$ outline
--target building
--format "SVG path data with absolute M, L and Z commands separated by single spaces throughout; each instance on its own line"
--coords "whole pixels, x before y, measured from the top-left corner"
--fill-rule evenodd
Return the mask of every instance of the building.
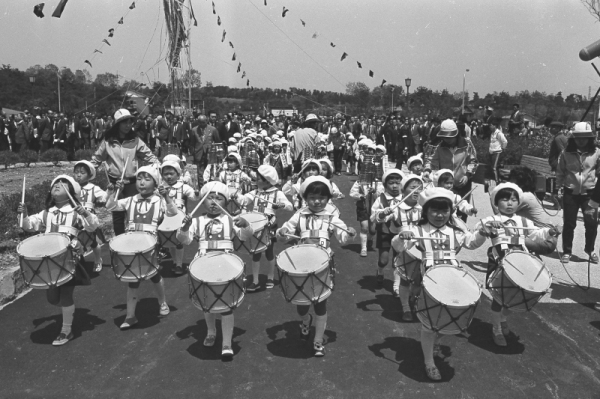
M 151 110 L 148 97 L 138 92 L 132 90 L 128 90 L 125 95 L 126 99 L 126 105 L 127 109 L 131 112 L 137 111 L 141 115 L 145 116 L 149 114 Z

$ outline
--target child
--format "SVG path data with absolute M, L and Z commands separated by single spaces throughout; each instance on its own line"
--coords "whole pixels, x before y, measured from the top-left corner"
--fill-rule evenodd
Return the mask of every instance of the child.
M 205 202 L 207 213 L 198 217 L 193 217 L 189 214 L 185 216 L 182 227 L 178 230 L 176 238 L 186 245 L 190 245 L 194 237 L 198 237 L 199 247 L 196 257 L 204 256 L 208 252 L 220 251 L 229 253 L 233 251 L 233 240 L 234 235 L 243 241 L 249 239 L 253 232 L 247 221 L 242 218 L 232 219 L 221 211 L 226 207 L 229 195 L 229 191 L 226 185 L 220 182 L 210 182 L 203 186 L 200 194 L 202 198 L 208 193 Z M 232 340 L 234 325 L 233 309 L 222 314 L 222 359 L 229 359 L 233 358 Z M 208 347 L 214 346 L 216 339 L 216 314 L 204 312 L 205 320 L 207 327 L 207 335 L 202 345 Z
M 420 257 L 413 256 L 407 252 L 404 252 L 395 257 L 394 266 L 394 283 L 393 288 L 394 296 L 398 297 L 401 301 L 403 313 L 401 318 L 405 321 L 413 321 L 413 317 L 411 311 L 411 300 L 418 296 L 420 289 L 421 276 L 420 263 Z M 418 203 L 419 195 L 423 188 L 423 180 L 418 176 L 410 174 L 402 179 L 401 186 L 404 201 L 393 215 L 399 223 L 401 227 L 401 231 L 406 231 L 412 226 L 416 225 L 421 218 L 421 207 Z
M 373 195 L 379 195 L 384 192 L 384 188 L 382 182 L 373 182 L 370 187 L 357 180 L 352 187 L 349 194 L 350 197 L 356 199 L 356 211 L 357 219 L 361 226 L 360 234 L 361 244 L 361 248 L 360 257 L 367 257 L 367 248 L 372 240 L 372 234 L 370 234 L 370 213 Z
M 299 192 L 303 180 L 311 176 L 316 176 L 321 174 L 321 165 L 319 161 L 312 159 L 310 159 L 303 162 L 301 170 L 299 174 L 295 175 L 283 186 L 282 190 L 284 194 L 291 197 L 293 202 L 294 208 L 296 210 L 303 208 L 305 204 L 304 204 Z
M 196 201 L 200 200 L 199 193 L 190 186 L 184 183 L 180 180 L 181 170 L 179 162 L 173 161 L 164 161 L 160 169 L 163 180 L 166 184 L 165 188 L 169 196 L 179 211 L 185 214 L 187 201 L 189 199 Z M 174 264 L 173 274 L 177 275 L 181 275 L 185 272 L 183 268 L 184 247 L 182 243 L 166 242 L 163 246 L 168 248 Z
M 269 155 L 265 157 L 264 164 L 274 167 L 277 173 L 278 177 L 278 181 L 277 186 L 281 187 L 286 180 L 291 171 L 291 165 L 288 161 L 287 156 L 282 151 L 282 146 L 280 141 L 274 140 L 269 146 L 270 151 Z
M 490 137 L 489 151 L 490 157 L 490 164 L 493 170 L 495 183 L 499 183 L 499 178 L 498 165 L 500 157 L 502 153 L 506 148 L 508 143 L 506 138 L 502 131 L 500 126 L 501 118 L 493 120 L 492 124 L 494 131 Z
M 236 152 L 228 154 L 225 160 L 226 162 L 226 168 L 220 172 L 218 180 L 226 185 L 230 191 L 242 193 L 245 185 L 250 183 L 250 177 L 241 170 L 242 162 L 241 156 Z
M 207 164 L 203 174 L 203 181 L 206 182 L 217 180 L 220 173 L 223 167 L 222 162 L 218 162 L 223 158 L 219 158 L 220 153 L 215 154 L 209 157 L 215 159 L 209 159 L 209 163 Z
M 435 171 L 432 175 L 432 182 L 434 187 L 441 187 L 451 191 L 454 184 L 454 175 L 452 171 L 448 169 L 440 169 L 442 170 Z M 462 199 L 461 195 L 454 194 L 453 208 L 456 212 L 453 215 L 456 219 L 458 210 L 470 216 L 476 215 L 478 211 L 475 207 L 468 203 L 468 201 Z
M 69 281 L 58 287 L 53 287 L 46 290 L 48 303 L 61 307 L 62 311 L 63 323 L 59 334 L 52 344 L 54 346 L 62 346 L 74 338 L 71 328 L 73 321 L 75 309 L 73 295 L 75 287 L 81 285 L 90 285 L 91 281 L 88 273 L 84 268 L 82 261 L 83 248 L 77 237 L 80 231 L 94 232 L 99 225 L 98 217 L 87 210 L 79 204 L 80 192 L 80 186 L 72 177 L 65 175 L 59 175 L 52 181 L 50 190 L 47 195 L 45 205 L 46 209 L 34 215 L 28 216 L 25 204 L 21 203 L 16 211 L 23 214 L 23 229 L 28 232 L 56 232 L 63 233 L 71 239 L 71 247 L 75 250 L 76 260 L 75 276 Z M 69 193 L 73 199 L 75 204 L 70 203 Z
M 555 227 L 537 229 L 532 221 L 524 217 L 515 215 L 523 192 L 515 183 L 503 183 L 496 186 L 490 195 L 492 204 L 498 215 L 485 218 L 481 222 L 477 223 L 476 229 L 483 229 L 490 228 L 492 246 L 488 251 L 488 268 L 486 276 L 486 288 L 489 277 L 509 250 L 515 249 L 528 252 L 525 242 L 526 238 L 539 245 L 559 234 Z M 494 299 L 491 306 L 493 321 L 493 339 L 495 344 L 499 346 L 508 346 L 505 338 L 510 332 L 507 321 L 509 309 L 505 308 Z M 531 227 L 533 230 L 515 229 L 510 229 L 510 226 L 521 227 Z
M 407 167 L 410 172 L 420 177 L 423 171 L 423 161 L 420 154 L 408 158 L 407 163 Z
M 114 186 L 109 184 L 107 192 L 108 200 L 106 206 L 108 210 L 126 211 L 126 231 L 143 231 L 155 235 L 158 227 L 165 215 L 174 217 L 177 213 L 177 208 L 166 190 L 162 185 L 158 185 L 159 181 L 159 174 L 153 166 L 143 166 L 136 171 L 136 187 L 138 194 L 132 197 L 121 199 L 116 201 L 114 197 L 114 189 L 121 190 L 124 181 L 119 180 Z M 127 312 L 125 320 L 120 326 L 120 330 L 128 330 L 138 323 L 135 313 L 138 299 L 138 291 L 141 281 L 133 283 L 128 283 L 127 298 Z M 153 283 L 159 303 L 161 316 L 166 316 L 171 312 L 166 302 L 163 279 L 159 272 L 158 273 L 150 279 Z M 157 186 L 160 196 L 154 193 Z
M 324 177 L 329 180 L 333 190 L 333 199 L 342 199 L 346 197 L 341 192 L 335 183 L 331 181 L 333 174 L 333 166 L 330 160 L 326 158 L 319 160 L 321 166 L 321 170 L 320 175 Z
M 600 167 L 600 150 L 595 145 L 595 134 L 588 122 L 580 122 L 574 125 L 572 137 L 568 139 L 566 147 L 559 157 L 556 173 L 556 183 L 562 192 L 564 209 L 563 214 L 564 227 L 563 238 L 563 250 L 562 263 L 568 263 L 571 257 L 574 232 L 577 222 L 577 215 L 580 208 L 584 214 L 589 212 L 590 195 L 596 184 L 596 180 Z M 597 216 L 593 217 L 584 217 L 585 237 L 585 245 L 584 250 L 588 255 L 591 263 L 598 264 L 599 260 L 598 256 L 594 251 L 594 245 L 597 234 Z
M 453 210 L 453 193 L 443 188 L 435 187 L 422 191 L 419 197 L 419 204 L 422 208 L 421 219 L 416 226 L 411 226 L 408 230 L 403 231 L 392 239 L 392 247 L 401 254 L 418 244 L 421 248 L 422 254 L 422 274 L 430 267 L 440 264 L 451 264 L 461 266 L 456 259 L 456 253 L 463 247 L 469 249 L 476 249 L 484 243 L 487 232 L 483 229 L 474 233 L 462 230 L 455 226 L 452 216 Z M 437 356 L 440 350 L 440 334 L 422 325 L 421 334 L 421 344 L 424 356 L 426 372 L 427 377 L 435 381 L 441 380 L 441 375 L 434 362 L 434 356 Z M 421 240 L 417 243 L 412 239 L 416 236 L 421 237 L 439 237 L 443 244 L 436 244 L 440 241 Z
M 356 153 L 357 149 L 356 140 L 352 134 L 349 134 L 346 143 L 346 148 L 345 152 L 346 160 L 346 174 L 357 175 L 356 163 L 357 159 Z
M 75 181 L 81 186 L 81 191 L 79 199 L 85 209 L 95 215 L 95 207 L 106 203 L 106 192 L 94 184 L 89 182 L 96 178 L 96 170 L 92 163 L 85 160 L 76 162 L 73 170 Z M 92 249 L 94 256 L 94 272 L 100 272 L 103 266 L 103 262 L 101 254 L 101 249 L 98 245 L 97 239 L 99 234 L 103 239 L 102 230 L 97 230 L 92 233 L 82 230 L 77 238 L 84 247 Z
M 388 156 L 386 155 L 387 151 L 384 145 L 377 145 L 375 148 L 375 156 L 373 160 L 378 166 L 377 170 L 379 171 L 377 172 L 382 174 L 380 176 L 384 174 L 387 169 L 388 165 Z M 378 177 L 378 179 L 381 179 L 381 177 Z
M 324 246 L 331 253 L 329 242 L 333 233 L 342 246 L 347 242 L 348 238 L 356 235 L 354 229 L 348 226 L 338 217 L 327 212 L 326 207 L 333 194 L 329 180 L 321 176 L 314 176 L 306 179 L 300 189 L 300 193 L 308 205 L 297 212 L 277 231 L 277 235 L 282 238 L 289 234 L 300 236 L 303 244 L 316 244 Z M 323 340 L 327 319 L 327 298 L 313 305 L 316 316 L 315 329 L 315 335 L 313 345 L 315 356 L 320 357 L 325 355 Z M 297 312 L 302 318 L 301 327 L 301 339 L 308 340 L 313 317 L 309 312 L 310 305 L 297 305 Z
M 401 231 L 401 226 L 398 222 L 398 211 L 395 205 L 402 201 L 402 193 L 401 189 L 404 176 L 400 170 L 396 169 L 389 169 L 382 177 L 382 181 L 385 191 L 379 195 L 373 204 L 371 210 L 371 223 L 376 224 L 377 238 L 377 248 L 379 251 L 379 257 L 376 275 L 377 283 L 382 288 L 384 280 L 384 269 L 388 263 L 392 237 Z
M 274 167 L 267 165 L 261 165 L 258 169 L 258 188 L 246 194 L 246 204 L 253 204 L 247 209 L 265 214 L 269 220 L 265 229 L 268 229 L 268 244 L 265 255 L 269 265 L 267 275 L 266 288 L 269 289 L 273 288 L 274 284 L 275 260 L 273 251 L 273 247 L 276 240 L 275 234 L 277 227 L 275 211 L 278 209 L 292 211 L 292 205 L 281 191 L 276 186 L 278 179 L 277 173 Z M 252 283 L 247 286 L 247 292 L 256 292 L 259 288 L 259 279 L 260 261 L 262 257 L 262 253 L 254 253 L 252 256 L 252 266 L 253 278 Z

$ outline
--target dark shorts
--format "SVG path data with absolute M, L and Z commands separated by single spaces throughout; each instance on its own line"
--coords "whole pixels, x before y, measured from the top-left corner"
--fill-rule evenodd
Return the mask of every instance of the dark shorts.
M 395 234 L 391 233 L 385 233 L 381 231 L 377 231 L 377 239 L 376 248 L 379 249 L 390 249 L 391 247 L 391 241 Z
M 75 273 L 74 277 L 66 283 L 60 286 L 82 286 L 91 285 L 91 279 L 90 277 L 92 273 L 93 267 L 93 262 L 85 262 L 82 256 L 81 258 L 76 266 Z
M 357 201 L 356 206 L 357 220 L 360 222 L 367 220 L 369 220 L 370 216 L 368 210 L 366 206 L 366 201 L 363 199 Z

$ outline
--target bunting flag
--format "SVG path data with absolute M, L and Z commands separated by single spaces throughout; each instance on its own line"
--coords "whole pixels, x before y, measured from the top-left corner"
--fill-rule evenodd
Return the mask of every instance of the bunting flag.
M 94 53 L 98 53 L 103 54 L 100 50 L 96 49 L 95 48 Z
M 135 2 L 131 2 L 133 3 L 129 6 L 130 11 L 131 10 L 135 8 Z
M 232 59 L 232 61 L 235 61 L 236 59 L 236 53 L 234 53 Z
M 219 15 L 217 21 L 218 26 L 222 25 L 221 24 L 221 20 Z
M 282 16 L 284 19 L 286 15 L 289 10 L 288 8 L 287 10 L 285 6 L 283 6 Z
M 54 11 L 52 15 L 53 17 L 60 18 L 68 1 L 69 0 L 60 0 L 59 4 L 57 6 Z
M 374 72 L 371 70 L 369 70 L 369 75 L 372 79 L 374 76 Z
M 312 36 L 313 39 L 316 39 L 318 36 L 317 32 L 315 32 Z
M 34 10 L 33 11 L 36 16 L 40 18 L 44 18 L 43 9 L 45 5 L 45 3 L 41 3 L 34 6 Z
M 334 48 L 337 46 L 332 42 L 331 41 L 330 45 L 333 49 Z
M 224 42 L 226 36 L 226 32 L 227 31 L 223 30 L 222 38 L 222 42 Z
M 247 87 L 249 87 L 250 86 L 249 79 L 247 81 Z M 265 4 L 266 2 L 266 0 L 265 0 Z
M 103 42 L 107 44 L 108 46 L 112 46 L 111 45 L 107 40 L 108 39 L 103 39 Z
M 264 0 L 264 6 L 267 6 L 267 0 Z
M 89 65 L 89 66 L 93 68 L 91 62 L 89 60 L 85 60 L 84 62 Z
M 241 70 L 241 61 L 238 65 L 237 69 L 237 73 L 239 73 Z
M 114 35 L 114 29 L 112 28 L 108 30 L 109 34 L 109 35 L 107 36 L 112 38 Z
M 213 10 L 213 14 L 216 15 L 216 13 L 214 1 L 212 3 Z
M 383 79 L 381 84 L 380 87 L 383 87 L 384 85 L 387 81 L 384 79 Z
M 122 16 L 118 23 L 119 24 L 123 24 L 124 22 L 124 20 Z
M 244 71 L 241 78 L 243 78 L 241 79 L 245 78 L 246 74 L 246 72 Z
M 340 61 L 343 61 L 346 57 L 347 59 L 348 54 L 345 52 L 344 52 L 341 57 Z
M 301 18 L 300 20 L 302 24 L 304 28 L 306 25 L 305 20 L 304 22 Z
M 230 41 L 229 40 L 229 44 L 231 48 L 234 48 L 234 46 L 232 42 Z
M 357 61 L 357 65 L 359 69 L 362 69 L 362 64 L 361 63 Z

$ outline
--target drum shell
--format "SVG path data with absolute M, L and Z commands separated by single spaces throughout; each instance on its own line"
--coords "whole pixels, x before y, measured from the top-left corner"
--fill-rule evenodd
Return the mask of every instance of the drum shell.
M 459 270 L 468 278 L 473 279 L 479 289 L 477 299 L 468 305 L 464 306 L 456 306 L 441 302 L 430 294 L 427 288 L 426 279 L 427 273 L 431 270 L 441 267 L 445 267 L 458 268 L 452 265 L 438 265 L 427 270 L 423 279 L 424 281 L 421 292 L 417 300 L 417 317 L 426 328 L 436 331 L 442 334 L 454 335 L 466 331 L 471 322 L 481 295 L 481 289 L 473 276 L 464 269 Z M 441 304 L 445 306 L 435 306 Z M 431 321 L 434 322 L 432 327 Z
M 422 279 L 421 272 L 422 256 L 421 251 L 418 250 L 416 246 L 412 246 L 409 250 L 401 253 L 396 258 L 394 264 L 403 279 L 419 284 Z
M 320 302 L 328 298 L 331 294 L 334 286 L 333 275 L 330 263 L 330 258 L 319 268 L 310 272 L 301 272 L 303 271 L 292 272 L 288 270 L 284 270 L 279 266 L 280 262 L 280 257 L 285 256 L 285 251 L 297 249 L 304 250 L 311 248 L 317 248 L 325 252 L 328 252 L 315 244 L 303 244 L 291 247 L 283 251 L 277 257 L 277 264 L 280 282 L 285 300 L 296 305 L 309 305 Z M 302 293 L 299 292 L 298 286 L 302 287 Z
M 194 267 L 194 263 L 201 262 L 203 257 L 197 257 L 189 264 L 188 282 L 191 302 L 197 308 L 205 312 L 212 313 L 223 313 L 236 308 L 241 305 L 245 297 L 246 290 L 244 286 L 245 272 L 244 273 L 245 266 L 243 261 L 235 255 L 231 254 L 226 255 L 232 256 L 238 259 L 241 266 L 239 274 L 234 279 L 225 281 L 204 281 L 194 276 L 193 271 Z M 221 295 L 221 298 L 217 300 L 217 295 Z
M 128 232 L 112 238 L 109 243 L 109 247 L 111 258 L 111 265 L 116 278 L 123 282 L 135 282 L 149 279 L 157 274 L 159 270 L 157 258 L 156 243 L 156 237 L 146 232 Z M 149 244 L 149 246 L 141 251 L 127 252 L 117 251 L 113 249 L 113 244 L 118 240 L 125 239 L 128 237 L 141 234 L 149 236 L 154 239 L 154 244 Z M 134 237 L 128 239 L 136 239 Z
M 165 248 L 172 247 L 176 247 L 182 244 L 176 237 L 177 232 L 183 221 L 185 215 L 182 211 L 178 211 L 178 215 L 171 217 L 165 216 L 163 222 L 158 226 L 157 233 L 157 239 L 160 246 Z M 166 229 L 166 226 L 164 224 L 167 219 L 179 220 L 180 222 L 178 228 L 174 230 Z M 170 228 L 174 227 L 174 225 L 168 227 Z
M 69 238 L 61 233 L 43 233 L 29 238 L 20 243 L 17 248 L 22 274 L 26 285 L 35 289 L 46 289 L 63 285 L 72 279 L 75 275 L 76 261 L 71 247 Z M 57 236 L 64 237 L 65 246 L 46 256 L 28 256 L 22 253 L 22 248 L 31 240 L 39 240 L 49 236 Z M 36 270 L 35 274 L 32 269 Z
M 266 218 L 266 222 L 264 225 L 257 227 L 255 223 L 249 222 L 253 225 L 254 231 L 251 237 L 245 241 L 241 241 L 236 235 L 233 239 L 234 250 L 237 251 L 244 249 L 251 254 L 261 253 L 266 251 L 268 246 L 270 243 L 270 226 L 268 222 L 268 218 Z M 244 215 L 255 214 L 265 216 L 256 212 L 248 212 L 239 216 L 244 219 Z

